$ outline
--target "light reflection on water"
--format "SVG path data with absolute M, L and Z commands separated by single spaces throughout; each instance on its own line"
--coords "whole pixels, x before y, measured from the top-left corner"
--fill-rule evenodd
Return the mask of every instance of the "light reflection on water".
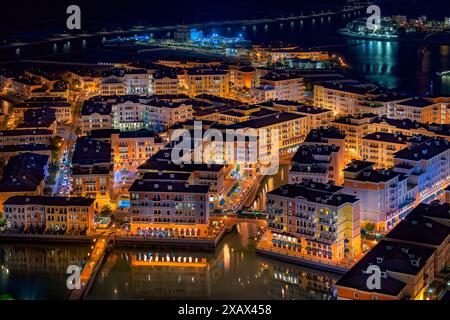
M 87 258 L 89 250 L 89 246 L 70 246 L 48 245 L 12 244 L 0 244 L 0 295 L 8 293 L 16 300 L 66 299 L 68 292 L 66 283 L 67 277 L 66 270 L 69 265 L 82 265 L 82 261 Z
M 116 250 L 111 253 L 107 261 L 103 266 L 88 298 L 95 299 L 115 298 L 120 299 L 160 299 L 164 298 L 211 299 L 333 299 L 333 285 L 339 276 L 287 264 L 258 256 L 254 251 L 255 242 L 254 238 L 257 234 L 258 228 L 255 224 L 243 223 L 238 225 L 236 230 L 226 236 L 215 253 L 197 253 L 186 251 L 154 250 L 150 249 Z M 176 260 L 180 257 L 206 259 L 206 266 L 176 266 L 170 263 L 158 265 L 147 262 L 136 263 L 137 258 L 149 255 L 163 257 L 168 254 Z

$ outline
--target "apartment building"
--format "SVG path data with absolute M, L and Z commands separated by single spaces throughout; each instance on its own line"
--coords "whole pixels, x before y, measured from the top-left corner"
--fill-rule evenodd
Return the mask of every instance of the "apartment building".
M 423 136 L 406 136 L 394 133 L 374 132 L 361 138 L 362 145 L 361 148 L 361 158 L 364 160 L 374 162 L 376 168 L 390 168 L 394 165 L 393 160 L 394 155 L 396 152 L 415 144 L 423 142 L 430 138 Z
M 259 146 L 267 146 L 267 150 L 260 149 L 259 156 L 270 157 L 272 153 L 271 148 L 278 145 L 278 150 L 275 150 L 281 155 L 294 152 L 298 145 L 303 141 L 307 134 L 306 125 L 306 117 L 302 115 L 286 112 L 282 112 L 274 115 L 265 116 L 231 125 L 233 128 L 240 129 L 254 130 L 257 135 Z
M 422 201 L 435 192 L 446 187 L 450 181 L 450 145 L 449 141 L 442 138 L 433 138 L 423 142 L 402 150 L 394 154 L 394 171 L 406 174 L 408 178 L 408 183 L 412 185 L 416 185 L 418 189 L 416 198 L 419 202 Z
M 101 129 L 112 129 L 112 121 L 111 117 L 112 109 L 112 101 L 102 100 L 99 98 L 98 98 L 85 101 L 82 107 L 81 114 L 80 118 L 81 130 L 82 135 L 89 135 L 91 131 Z
M 49 144 L 51 139 L 53 135 L 53 131 L 46 129 L 38 129 L 20 130 L 14 129 L 16 130 L 6 130 L 0 131 L 0 145 L 10 145 L 33 144 Z
M 446 292 L 433 290 L 434 279 L 445 276 L 442 271 L 450 264 L 450 249 L 449 245 L 450 233 L 449 205 L 435 202 L 431 204 L 420 204 L 410 213 L 392 230 L 354 266 L 336 283 L 338 299 L 347 300 L 397 300 L 414 299 L 418 300 L 437 299 Z M 372 275 L 374 266 L 379 268 L 381 277 L 379 288 L 368 289 L 367 284 L 368 278 Z
M 345 133 L 345 140 L 346 160 L 347 162 L 353 159 L 362 159 L 361 147 L 362 145 L 362 138 L 370 133 L 372 133 L 371 129 L 371 125 L 372 121 L 377 117 L 373 114 L 364 114 L 362 115 L 341 117 L 331 121 L 330 125 Z
M 8 222 L 12 229 L 21 229 L 31 231 L 42 231 L 71 233 L 76 231 L 81 232 L 93 229 L 94 211 L 94 199 L 79 197 L 62 197 L 30 196 L 14 196 L 7 199 L 4 204 L 4 213 Z
M 95 199 L 95 209 L 100 209 L 105 205 L 110 203 L 111 196 L 113 189 L 114 180 L 113 173 L 113 168 L 114 160 L 112 159 L 111 144 L 105 142 L 94 140 L 89 137 L 79 137 L 76 142 L 75 148 L 72 159 L 71 174 L 73 178 L 73 196 L 83 197 L 87 197 Z
M 230 91 L 230 75 L 228 70 L 214 69 L 190 69 L 186 71 L 186 83 L 188 95 L 193 98 L 199 95 L 206 94 L 214 95 L 220 97 L 229 97 Z
M 289 176 L 288 180 L 290 184 L 299 183 L 305 181 L 324 183 L 332 181 L 337 185 L 341 185 L 344 181 L 342 171 L 345 167 L 344 156 L 344 150 L 335 145 L 300 145 L 294 156 L 291 160 L 292 165 L 289 172 Z
M 42 108 L 47 109 L 51 109 L 55 110 L 56 118 L 58 123 L 72 123 L 72 111 L 71 104 L 64 99 L 49 99 L 45 98 L 41 99 L 35 99 L 37 98 L 27 100 L 23 103 L 19 103 L 14 106 L 13 112 L 15 119 L 22 119 L 25 112 L 32 109 L 40 109 Z
M 270 73 L 265 75 L 260 78 L 260 85 L 273 87 L 275 91 L 275 96 L 274 100 L 281 100 L 300 101 L 298 102 L 304 101 L 304 88 L 303 77 L 294 73 Z
M 305 183 L 285 185 L 272 191 L 267 194 L 267 207 L 268 229 L 259 245 L 268 246 L 294 256 L 300 254 L 303 259 L 315 262 L 319 264 L 341 263 L 352 260 L 360 254 L 361 250 L 360 223 L 360 203 L 356 197 L 342 193 L 343 188 L 331 184 Z
M 209 186 L 191 185 L 184 183 L 138 180 L 135 181 L 129 189 L 131 204 L 129 212 L 131 220 L 131 233 L 138 235 L 158 235 L 163 234 L 168 237 L 179 236 L 189 237 L 190 236 L 205 236 L 207 232 L 207 225 L 209 222 Z
M 429 124 L 450 124 L 450 115 L 447 110 L 450 106 L 450 98 L 416 98 L 418 97 L 396 103 L 394 107 L 393 117 L 397 119 L 403 119 L 405 118 L 422 123 Z
M 44 181 L 48 173 L 48 163 L 49 157 L 45 155 L 30 153 L 23 153 L 10 158 L 10 159 L 4 168 L 3 167 L 2 177 L 0 181 L 0 210 L 2 210 L 4 201 L 12 196 L 21 195 L 42 195 L 44 187 Z
M 406 215 L 405 207 L 409 204 L 415 201 L 416 187 L 409 185 L 406 175 L 396 172 L 392 169 L 387 170 L 379 169 L 374 169 L 374 163 L 365 161 L 353 160 L 344 170 L 344 187 L 345 193 L 353 195 L 360 199 L 361 205 L 361 226 L 369 232 L 385 233 L 389 230 Z

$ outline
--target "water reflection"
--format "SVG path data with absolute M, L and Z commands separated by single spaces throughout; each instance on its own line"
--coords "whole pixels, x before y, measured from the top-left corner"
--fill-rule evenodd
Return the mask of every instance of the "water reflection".
M 333 299 L 333 292 L 332 287 L 338 276 L 287 264 L 258 256 L 254 251 L 255 242 L 254 238 L 259 230 L 256 225 L 244 223 L 239 225 L 234 232 L 226 236 L 215 254 L 210 254 L 174 251 L 152 250 L 117 250 L 111 253 L 108 260 L 103 266 L 88 298 L 95 299 L 115 298 L 120 299 L 160 299 L 164 298 L 211 299 Z M 154 260 L 158 255 L 158 263 Z
M 283 185 L 288 183 L 288 177 L 289 165 L 285 164 L 280 164 L 279 170 L 277 174 L 272 176 L 266 176 L 263 180 L 259 188 L 253 204 L 251 208 L 252 210 L 256 210 L 264 212 L 265 211 L 266 195 L 269 192 Z
M 77 265 L 81 266 L 89 251 L 89 247 L 66 246 L 62 247 L 51 245 L 40 246 L 40 245 L 13 244 L 9 245 L 5 244 L 0 246 L 0 295 L 7 293 L 11 295 L 18 300 L 51 299 L 66 299 L 68 292 L 66 282 L 67 277 L 66 270 L 69 265 Z

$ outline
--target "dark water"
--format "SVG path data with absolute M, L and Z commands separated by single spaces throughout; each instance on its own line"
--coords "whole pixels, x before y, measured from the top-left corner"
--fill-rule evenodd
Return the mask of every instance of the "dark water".
M 67 297 L 68 293 L 66 282 L 67 277 L 66 270 L 69 265 L 81 265 L 82 261 L 86 258 L 89 251 L 89 246 L 68 246 L 46 245 L 14 244 L 0 244 L 0 295 L 8 293 L 14 298 L 18 300 L 64 299 Z
M 90 293 L 87 299 L 172 299 L 176 298 L 197 299 L 298 299 L 310 300 L 334 299 L 333 292 L 333 285 L 339 276 L 287 264 L 258 256 L 254 253 L 255 240 L 258 230 L 258 226 L 248 223 L 238 225 L 237 230 L 225 237 L 215 253 L 204 253 L 151 250 L 116 250 L 112 252 L 101 269 Z M 205 265 L 197 266 L 187 264 L 180 266 L 165 264 L 157 266 L 149 262 L 147 257 L 164 257 L 168 255 L 178 257 L 205 259 Z
M 336 15 L 329 18 L 297 20 L 292 22 L 261 24 L 254 26 L 239 26 L 203 29 L 205 34 L 217 33 L 227 36 L 234 36 L 241 34 L 255 44 L 268 43 L 279 41 L 299 45 L 306 48 L 317 47 L 331 52 L 343 57 L 344 61 L 348 64 L 355 77 L 374 82 L 391 89 L 397 89 L 407 93 L 419 95 L 429 91 L 439 93 L 450 94 L 449 80 L 445 77 L 439 78 L 435 73 L 450 70 L 450 44 L 436 45 L 422 45 L 417 43 L 359 40 L 342 36 L 337 31 L 359 15 L 344 16 Z M 186 56 L 198 56 L 198 53 L 178 52 L 167 50 L 139 53 L 122 52 L 102 50 L 98 47 L 101 40 L 100 38 L 87 39 L 84 44 L 79 40 L 71 40 L 70 47 L 61 42 L 54 44 L 48 44 L 32 48 L 23 47 L 18 57 L 38 56 L 45 60 L 49 60 L 90 63 L 107 62 L 119 62 L 137 60 L 150 60 L 170 56 L 175 54 Z M 154 32 L 154 37 L 167 37 L 167 31 L 162 32 Z M 18 58 L 11 50 L 9 59 Z

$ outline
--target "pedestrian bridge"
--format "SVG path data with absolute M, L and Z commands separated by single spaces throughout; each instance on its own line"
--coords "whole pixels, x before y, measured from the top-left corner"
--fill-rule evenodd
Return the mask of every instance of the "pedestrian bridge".
M 95 243 L 92 247 L 92 251 L 88 255 L 89 257 L 81 273 L 80 281 L 81 283 L 81 289 L 74 289 L 69 296 L 69 300 L 78 300 L 82 299 L 89 290 L 94 279 L 102 263 L 105 256 L 106 250 L 110 243 L 114 242 L 115 238 L 114 233 L 105 233 L 98 237 L 99 238 L 94 239 Z

